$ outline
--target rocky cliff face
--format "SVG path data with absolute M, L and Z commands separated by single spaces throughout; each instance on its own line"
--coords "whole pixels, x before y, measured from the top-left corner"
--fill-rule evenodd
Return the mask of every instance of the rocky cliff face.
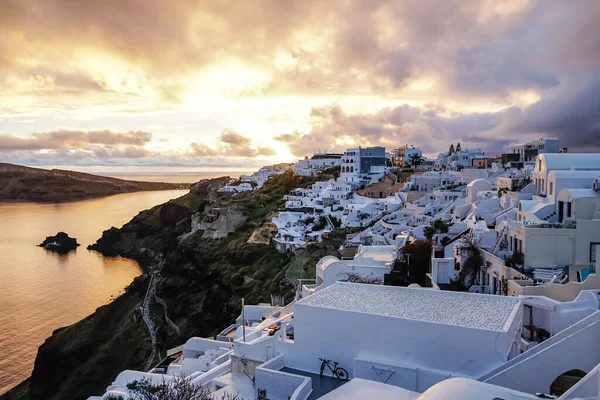
M 283 254 L 261 241 L 248 241 L 254 231 L 268 225 L 270 217 L 283 205 L 282 196 L 293 188 L 310 184 L 315 179 L 298 177 L 289 172 L 268 181 L 262 189 L 236 196 L 216 192 L 229 178 L 202 181 L 192 187 L 190 193 L 180 198 L 142 212 L 121 228 L 110 228 L 91 248 L 108 255 L 120 255 L 138 260 L 146 273 L 135 280 L 122 296 L 85 319 L 71 326 L 57 330 L 40 348 L 31 378 L 7 394 L 7 399 L 54 400 L 61 399 L 85 399 L 91 395 L 102 393 L 122 369 L 141 369 L 152 350 L 149 337 L 139 321 L 139 308 L 149 281 L 147 271 L 155 270 L 156 294 L 166 302 L 170 320 L 179 327 L 180 335 L 165 322 L 163 307 L 155 304 L 150 308 L 152 318 L 157 327 L 157 349 L 163 357 L 167 349 L 179 345 L 192 336 L 213 336 L 234 321 L 239 314 L 241 297 L 245 297 L 248 304 L 269 301 L 271 294 L 285 297 L 286 301 L 292 300 L 295 288 L 284 278 L 290 264 L 298 265 L 293 276 L 304 277 L 303 268 L 315 263 L 324 254 L 336 254 L 337 243 L 302 253 L 302 260 L 295 261 L 294 254 Z M 192 215 L 221 207 L 234 208 L 245 219 L 224 237 L 205 236 L 208 229 L 191 232 Z M 308 268 L 310 278 L 315 273 Z

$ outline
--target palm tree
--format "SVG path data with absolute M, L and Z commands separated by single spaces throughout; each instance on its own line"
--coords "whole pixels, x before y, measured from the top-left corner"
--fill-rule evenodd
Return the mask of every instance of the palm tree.
M 409 156 L 410 164 L 417 168 L 419 164 L 421 164 L 424 160 L 424 159 L 421 154 L 417 153 L 414 153 Z

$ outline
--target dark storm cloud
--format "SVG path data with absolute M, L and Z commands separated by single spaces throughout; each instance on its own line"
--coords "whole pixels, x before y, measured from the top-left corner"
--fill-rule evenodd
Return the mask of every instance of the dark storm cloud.
M 596 77 L 595 80 L 575 82 L 567 89 L 549 93 L 537 103 L 529 107 L 523 114 L 522 118 L 509 125 L 507 129 L 518 134 L 546 134 L 558 137 L 561 141 L 562 146 L 568 147 L 573 151 L 600 151 L 600 77 Z

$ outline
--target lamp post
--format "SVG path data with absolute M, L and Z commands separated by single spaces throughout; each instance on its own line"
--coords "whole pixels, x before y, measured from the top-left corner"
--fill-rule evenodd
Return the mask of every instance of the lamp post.
M 246 342 L 246 338 L 245 323 L 245 312 L 244 310 L 245 300 L 246 299 L 242 298 L 242 319 L 243 337 L 243 341 Z

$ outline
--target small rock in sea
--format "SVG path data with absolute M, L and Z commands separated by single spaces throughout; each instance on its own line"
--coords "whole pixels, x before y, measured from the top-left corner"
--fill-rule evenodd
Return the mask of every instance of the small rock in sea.
M 78 244 L 76 238 L 72 238 L 68 236 L 65 232 L 59 232 L 54 236 L 49 236 L 38 246 L 43 247 L 48 250 L 53 251 L 60 254 L 65 254 L 77 248 Z

